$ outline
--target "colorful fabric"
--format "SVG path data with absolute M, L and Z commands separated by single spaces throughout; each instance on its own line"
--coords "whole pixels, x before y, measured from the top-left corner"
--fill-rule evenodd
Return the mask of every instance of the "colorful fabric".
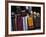
M 29 16 L 28 19 L 28 24 L 29 26 L 33 26 L 33 17 Z
M 21 30 L 19 31 L 23 30 L 23 20 L 21 16 L 18 16 L 17 19 L 17 31 L 18 31 Z

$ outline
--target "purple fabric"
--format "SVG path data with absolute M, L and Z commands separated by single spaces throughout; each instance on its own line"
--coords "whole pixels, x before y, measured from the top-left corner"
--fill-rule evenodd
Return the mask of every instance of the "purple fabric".
M 19 31 L 23 30 L 23 20 L 21 16 L 18 16 L 17 19 L 17 31 L 18 31 L 21 30 Z

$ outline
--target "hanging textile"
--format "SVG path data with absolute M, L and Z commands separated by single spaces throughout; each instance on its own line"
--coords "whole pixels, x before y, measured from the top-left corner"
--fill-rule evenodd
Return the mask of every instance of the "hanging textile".
M 23 29 L 24 31 L 28 30 L 27 18 L 27 16 L 26 16 L 24 17 L 23 18 Z
M 17 31 L 19 31 L 23 30 L 23 20 L 21 16 L 17 16 Z
M 33 18 L 34 17 L 30 16 L 28 18 L 28 25 L 29 29 L 32 29 L 33 27 Z

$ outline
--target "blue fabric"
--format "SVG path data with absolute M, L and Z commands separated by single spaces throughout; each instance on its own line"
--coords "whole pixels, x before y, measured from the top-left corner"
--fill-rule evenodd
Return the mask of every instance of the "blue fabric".
M 11 31 L 15 31 L 14 30 L 15 18 L 14 16 L 11 16 L 11 25 L 12 23 L 11 28 L 12 26 Z

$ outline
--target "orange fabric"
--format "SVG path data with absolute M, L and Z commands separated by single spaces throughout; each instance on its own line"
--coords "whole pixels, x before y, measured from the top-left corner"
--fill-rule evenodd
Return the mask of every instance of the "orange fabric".
M 28 19 L 28 24 L 29 26 L 33 26 L 33 18 L 30 16 Z

